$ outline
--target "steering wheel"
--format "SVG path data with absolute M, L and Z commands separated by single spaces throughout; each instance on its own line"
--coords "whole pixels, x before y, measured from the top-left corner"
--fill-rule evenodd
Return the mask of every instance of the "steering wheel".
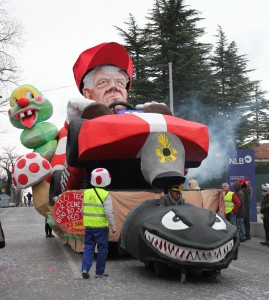
M 114 113 L 117 114 L 119 113 L 117 109 L 116 110 L 116 106 L 120 105 L 124 106 L 129 109 L 131 110 L 135 110 L 135 108 L 130 104 L 123 101 L 116 101 L 112 103 L 107 106 L 111 109 L 113 109 Z

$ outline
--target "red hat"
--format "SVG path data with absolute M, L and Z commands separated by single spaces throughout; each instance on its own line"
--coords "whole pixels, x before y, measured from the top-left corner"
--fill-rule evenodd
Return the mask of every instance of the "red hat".
M 248 177 L 246 177 L 242 180 L 238 182 L 240 182 L 240 185 L 242 185 L 248 181 Z
M 241 186 L 248 181 L 248 177 L 246 177 L 242 180 L 236 180 L 236 182 L 240 183 Z
M 119 44 L 114 42 L 104 43 L 88 49 L 81 53 L 73 67 L 73 71 L 76 83 L 79 90 L 82 94 L 83 84 L 83 78 L 90 70 L 94 68 L 105 64 L 112 65 L 116 66 L 126 71 L 129 76 L 130 80 L 127 86 L 127 90 L 130 90 L 132 82 L 133 70 L 133 62 L 125 48 Z

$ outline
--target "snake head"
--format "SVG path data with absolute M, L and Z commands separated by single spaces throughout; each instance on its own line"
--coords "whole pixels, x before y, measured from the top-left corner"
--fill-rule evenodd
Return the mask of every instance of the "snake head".
M 50 118 L 53 112 L 53 107 L 50 101 L 44 97 L 40 91 L 31 85 L 26 84 L 20 86 L 13 91 L 10 98 L 9 102 L 11 107 L 8 112 L 10 121 L 14 127 L 23 129 L 28 128 L 32 128 L 35 124 L 40 123 Z

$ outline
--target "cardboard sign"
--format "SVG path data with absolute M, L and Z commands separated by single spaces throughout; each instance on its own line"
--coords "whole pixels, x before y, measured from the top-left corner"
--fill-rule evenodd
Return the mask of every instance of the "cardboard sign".
M 79 234 L 84 234 L 85 230 L 83 226 L 82 209 L 83 191 L 68 191 L 61 194 L 55 203 L 53 209 L 53 215 L 56 225 L 62 227 L 66 233 Z

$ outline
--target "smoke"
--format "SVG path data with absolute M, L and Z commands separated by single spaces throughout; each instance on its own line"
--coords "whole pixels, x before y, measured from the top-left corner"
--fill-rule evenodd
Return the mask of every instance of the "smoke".
M 233 112 L 233 116 L 229 116 L 229 120 L 225 120 L 224 116 L 218 112 L 214 112 L 214 117 L 208 122 L 208 117 L 212 112 L 206 106 L 202 105 L 199 100 L 195 99 L 196 100 L 188 100 L 188 104 L 177 110 L 177 115 L 179 116 L 191 111 L 196 118 L 191 120 L 197 122 L 207 125 L 209 130 L 209 150 L 207 158 L 201 163 L 200 167 L 189 169 L 185 180 L 196 179 L 200 185 L 208 181 L 222 178 L 224 173 L 226 172 L 227 164 L 227 157 L 228 153 L 236 150 L 235 139 L 235 131 L 239 123 L 238 118 L 235 117 L 235 112 Z

